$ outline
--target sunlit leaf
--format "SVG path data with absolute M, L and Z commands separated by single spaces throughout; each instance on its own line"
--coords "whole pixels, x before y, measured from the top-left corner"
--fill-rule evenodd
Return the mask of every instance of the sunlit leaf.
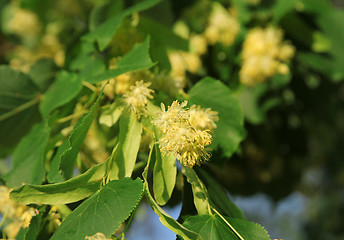
M 111 171 L 111 179 L 120 179 L 124 177 L 130 177 L 134 168 L 137 157 L 138 152 L 140 145 L 142 129 L 142 124 L 138 120 L 136 114 L 130 112 L 126 110 L 122 114 L 119 121 L 119 127 L 120 127 L 118 140 L 119 144 L 117 148 L 114 156 L 114 160 L 112 164 Z
M 130 71 L 134 71 L 149 68 L 155 65 L 151 60 L 149 54 L 149 37 L 147 37 L 143 43 L 135 44 L 133 48 L 117 62 L 115 69 L 109 70 L 106 71 L 97 75 L 92 76 L 88 77 L 85 77 L 85 81 L 92 83 L 97 83 L 117 76 Z
M 171 154 L 163 155 L 160 151 L 159 147 L 155 144 L 152 156 L 154 160 L 153 177 L 153 187 L 154 197 L 157 203 L 161 205 L 165 205 L 170 198 L 176 182 L 176 175 L 177 171 L 176 164 L 176 158 Z
M 188 182 L 191 184 L 192 188 L 193 195 L 194 201 L 195 206 L 199 215 L 207 214 L 211 214 L 210 206 L 209 197 L 208 191 L 203 183 L 199 178 L 196 173 L 193 169 L 188 167 L 182 166 L 182 169 L 183 173 L 186 177 Z
M 100 232 L 108 236 L 112 235 L 124 220 L 126 220 L 138 204 L 141 198 L 143 191 L 143 182 L 139 179 L 133 180 L 128 178 L 118 180 L 114 180 L 110 182 L 103 187 L 96 193 L 86 200 L 78 207 L 63 221 L 61 225 L 56 231 L 51 238 L 51 240 L 69 239 L 78 240 L 84 240 L 86 236 L 91 236 L 96 233 Z
M 165 226 L 185 240 L 193 240 L 202 239 L 198 234 L 192 231 L 185 227 L 174 219 L 161 208 L 156 202 L 150 193 L 147 178 L 150 161 L 150 157 L 147 164 L 147 165 L 143 173 L 144 183 L 145 194 L 149 203 L 153 210 L 159 217 L 160 222 Z
M 52 183 L 55 182 L 61 182 L 65 179 L 71 178 L 72 177 L 75 161 L 78 154 L 79 150 L 94 119 L 96 115 L 96 111 L 98 107 L 98 102 L 101 97 L 102 93 L 98 97 L 97 101 L 93 104 L 88 114 L 86 114 L 78 121 L 69 137 L 60 145 L 51 163 L 50 170 L 47 176 L 48 181 Z
M 78 201 L 83 199 L 89 196 L 98 190 L 104 177 L 105 171 L 105 163 L 98 165 L 93 167 L 84 173 L 78 176 L 61 183 L 42 185 L 25 185 L 13 190 L 10 194 L 11 199 L 18 203 L 25 204 L 50 204 L 54 205 L 61 204 L 65 204 Z

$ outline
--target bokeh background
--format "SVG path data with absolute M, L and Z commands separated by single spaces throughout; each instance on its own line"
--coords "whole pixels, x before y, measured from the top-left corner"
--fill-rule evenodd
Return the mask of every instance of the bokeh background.
M 185 92 L 202 77 L 209 76 L 220 80 L 228 86 L 240 101 L 245 117 L 246 136 L 236 153 L 229 158 L 220 150 L 213 151 L 212 161 L 205 167 L 226 190 L 231 198 L 244 212 L 248 220 L 259 223 L 268 230 L 272 238 L 296 240 L 303 239 L 321 240 L 344 239 L 344 49 L 344 2 L 340 0 L 331 1 L 321 0 L 189 0 L 165 0 L 150 9 L 131 16 L 124 20 L 112 41 L 111 55 L 122 55 L 148 34 L 152 36 L 151 54 L 153 61 L 159 61 L 160 69 L 171 73 L 174 78 L 179 79 Z M 103 0 L 61 0 L 55 1 L 33 0 L 19 1 L 1 0 L 0 59 L 0 64 L 9 64 L 12 68 L 28 73 L 34 64 L 43 58 L 49 59 L 49 68 L 60 68 L 71 63 L 79 39 L 94 23 L 102 22 L 106 14 L 115 14 L 121 6 L 126 7 L 138 2 L 133 0 L 115 2 Z M 125 237 L 129 239 L 174 239 L 175 235 L 159 223 L 158 218 L 144 201 L 137 210 L 130 230 Z M 176 188 L 171 199 L 164 209 L 177 219 L 181 210 L 181 189 Z M 7 153 L 12 151 L 10 147 L 2 149 L 0 175 L 9 171 L 11 162 Z M 178 49 L 179 42 L 169 38 L 167 31 L 172 31 L 183 46 L 184 40 L 191 46 L 187 51 Z M 8 133 L 2 132 L 0 137 L 4 139 Z M 172 46 L 166 54 L 165 46 Z

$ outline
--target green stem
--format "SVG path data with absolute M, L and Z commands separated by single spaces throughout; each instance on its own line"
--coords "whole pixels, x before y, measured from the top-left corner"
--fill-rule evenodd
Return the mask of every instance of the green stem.
M 244 240 L 244 239 L 235 229 L 220 213 L 214 208 L 211 205 L 211 209 L 225 222 L 231 229 L 236 235 L 240 240 Z
M 58 123 L 63 123 L 73 119 L 77 117 L 81 117 L 80 116 L 86 113 L 88 113 L 88 110 L 82 110 L 84 111 L 80 111 L 67 116 L 59 119 L 55 121 Z
M 89 89 L 93 92 L 97 93 L 98 91 L 96 87 L 90 83 L 86 82 L 87 81 L 82 81 L 82 85 L 88 88 Z
M 25 103 L 4 114 L 0 116 L 0 122 L 6 119 L 11 117 L 16 114 L 25 110 L 33 106 L 39 102 L 41 97 L 39 96 L 36 97 L 28 102 Z

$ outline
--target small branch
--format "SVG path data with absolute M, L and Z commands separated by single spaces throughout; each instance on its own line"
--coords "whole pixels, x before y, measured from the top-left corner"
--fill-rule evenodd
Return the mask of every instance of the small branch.
M 88 111 L 86 110 L 82 110 L 84 111 L 77 112 L 67 116 L 59 119 L 55 121 L 58 123 L 63 123 L 73 119 L 82 115 L 86 113 L 88 113 Z
M 98 92 L 98 89 L 93 85 L 92 84 L 85 81 L 82 81 L 82 85 L 86 87 L 92 91 L 96 93 Z
M 39 102 L 41 98 L 39 94 L 38 96 L 28 102 L 25 103 L 4 114 L 0 116 L 0 122 L 8 118 L 12 117 L 12 116 L 21 112 L 35 105 Z

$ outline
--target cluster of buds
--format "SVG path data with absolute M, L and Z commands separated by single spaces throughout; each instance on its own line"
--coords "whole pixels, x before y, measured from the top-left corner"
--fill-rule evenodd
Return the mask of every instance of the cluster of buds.
M 212 136 L 210 133 L 216 126 L 215 121 L 218 120 L 216 112 L 198 107 L 192 105 L 191 110 L 186 109 L 187 100 L 180 104 L 178 101 L 174 101 L 171 106 L 170 105 L 166 111 L 164 104 L 161 104 L 162 111 L 157 113 L 157 117 L 153 120 L 153 124 L 157 126 L 162 134 L 162 135 L 158 142 L 161 150 L 163 154 L 172 153 L 184 166 L 191 167 L 195 165 L 199 165 L 204 161 L 209 160 L 210 155 L 206 147 L 212 142 Z
M 265 28 L 267 29 L 257 28 L 252 29 L 248 34 L 243 45 L 242 57 L 243 61 L 241 70 L 240 71 L 240 82 L 248 86 L 252 86 L 258 83 L 266 81 L 269 78 L 277 74 L 289 74 L 289 66 L 285 63 L 293 57 L 295 50 L 293 46 L 283 40 L 283 34 L 282 30 L 271 27 Z
M 240 26 L 236 18 L 232 14 L 220 4 L 214 2 L 212 6 L 212 11 L 210 15 L 209 23 L 205 31 L 205 35 L 208 42 L 212 45 L 217 44 L 215 43 L 220 43 L 225 46 L 230 46 L 233 44 L 240 29 Z
M 16 236 L 21 228 L 25 228 L 29 226 L 31 221 L 32 217 L 36 215 L 35 209 L 31 207 L 27 207 L 26 205 L 18 204 L 11 200 L 9 196 L 10 192 L 6 186 L 0 186 L 0 212 L 4 219 L 4 222 L 6 219 L 6 224 L 3 230 L 6 234 L 9 239 L 15 239 Z
M 134 84 L 136 85 L 130 86 L 130 90 L 125 94 L 123 96 L 124 103 L 125 103 L 131 112 L 133 112 L 139 116 L 147 113 L 147 107 L 148 99 L 152 99 L 153 98 L 152 93 L 154 93 L 154 91 L 149 88 L 148 87 L 152 84 L 150 83 L 146 83 L 145 84 L 143 80 L 135 82 L 137 83 Z

